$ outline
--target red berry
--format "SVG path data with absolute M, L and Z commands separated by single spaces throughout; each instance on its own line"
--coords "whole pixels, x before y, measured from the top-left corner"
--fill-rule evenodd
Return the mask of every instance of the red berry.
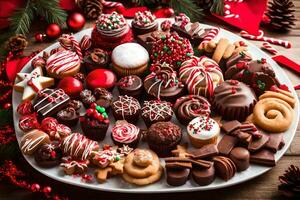
M 47 186 L 43 188 L 43 192 L 46 193 L 50 193 L 52 189 L 51 187 Z
M 95 109 L 97 105 L 94 101 L 90 106 L 91 108 Z
M 88 116 L 91 116 L 94 112 L 94 110 L 90 108 L 91 109 L 87 109 L 86 112 Z

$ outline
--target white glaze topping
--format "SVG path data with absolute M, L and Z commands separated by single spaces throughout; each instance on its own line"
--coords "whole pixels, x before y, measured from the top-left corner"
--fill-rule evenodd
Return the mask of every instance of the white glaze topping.
M 187 127 L 187 131 L 190 136 L 194 138 L 205 140 L 209 139 L 213 137 L 214 137 L 220 133 L 220 128 L 217 122 L 213 119 L 209 117 L 205 116 L 201 116 L 196 118 L 195 118 L 189 123 Z

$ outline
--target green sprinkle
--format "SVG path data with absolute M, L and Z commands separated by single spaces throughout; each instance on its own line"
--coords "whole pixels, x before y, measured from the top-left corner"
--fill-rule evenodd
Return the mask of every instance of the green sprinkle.
M 243 57 L 246 55 L 244 51 L 241 51 L 239 54 Z
M 187 54 L 186 52 L 186 56 L 190 57 L 191 55 L 192 54 L 188 52 Z
M 164 51 L 167 51 L 168 49 L 169 48 L 165 45 L 163 48 Z
M 167 52 L 170 56 L 172 53 L 172 51 L 170 50 Z
M 161 37 L 162 40 L 166 39 L 166 36 L 164 35 L 162 36 Z
M 154 55 L 156 57 L 159 55 L 155 52 Z
M 102 114 L 104 118 L 107 118 L 108 116 L 106 112 L 103 112 Z
M 118 156 L 116 156 L 116 161 L 119 161 L 120 159 L 120 157 Z
M 179 67 L 181 65 L 181 61 L 177 61 L 176 63 Z

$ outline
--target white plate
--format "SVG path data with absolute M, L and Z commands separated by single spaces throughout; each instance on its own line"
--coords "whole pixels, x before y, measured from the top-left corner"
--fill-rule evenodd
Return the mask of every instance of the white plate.
M 48 169 L 40 168 L 35 162 L 32 156 L 24 156 L 31 166 L 41 173 L 56 180 L 69 184 L 97 190 L 113 192 L 136 193 L 158 193 L 181 192 L 185 192 L 205 190 L 209 190 L 226 187 L 244 182 L 260 175 L 271 169 L 270 167 L 261 166 L 252 164 L 246 171 L 236 173 L 236 174 L 233 178 L 226 182 L 218 178 L 211 184 L 206 186 L 199 186 L 192 180 L 188 181 L 185 185 L 177 187 L 169 186 L 166 182 L 165 177 L 162 177 L 160 181 L 154 184 L 142 187 L 133 186 L 125 182 L 119 177 L 110 178 L 106 183 L 100 184 L 95 181 L 92 183 L 86 183 L 82 181 L 80 177 L 66 176 L 60 167 L 56 167 Z M 285 132 L 284 139 L 286 144 L 283 149 L 277 152 L 275 156 L 276 162 L 280 159 L 289 147 L 294 137 L 299 119 L 299 104 L 297 96 L 292 84 L 283 70 L 269 56 L 254 45 L 234 34 L 222 29 L 221 30 L 216 40 L 221 37 L 224 37 L 228 39 L 232 42 L 242 40 L 248 45 L 248 51 L 252 54 L 254 59 L 266 58 L 268 62 L 272 65 L 280 82 L 286 84 L 296 98 L 295 115 L 293 122 L 289 130 Z M 18 126 L 19 117 L 16 111 L 16 109 L 20 102 L 21 97 L 21 93 L 13 91 L 13 106 L 15 127 L 18 143 L 22 135 L 22 132 Z M 92 29 L 86 29 L 74 35 L 78 41 L 85 35 L 90 35 Z M 107 136 L 104 143 L 112 144 L 111 140 L 109 136 L 111 127 L 114 123 L 114 120 L 110 112 L 109 114 L 111 121 L 110 126 L 107 132 Z M 44 50 L 47 52 L 59 46 L 59 44 L 55 43 Z M 31 69 L 29 61 L 22 71 L 28 73 Z M 184 141 L 187 141 L 186 132 L 186 128 L 182 126 L 184 133 Z M 138 123 L 140 127 L 145 127 L 141 119 L 140 119 Z M 116 87 L 113 92 L 115 97 L 117 94 Z M 140 142 L 140 148 L 147 145 Z M 172 121 L 179 124 L 174 116 Z M 209 28 L 211 26 L 203 24 L 203 27 Z M 89 173 L 93 175 L 93 170 L 90 169 Z M 36 56 L 40 56 L 42 52 L 41 53 Z

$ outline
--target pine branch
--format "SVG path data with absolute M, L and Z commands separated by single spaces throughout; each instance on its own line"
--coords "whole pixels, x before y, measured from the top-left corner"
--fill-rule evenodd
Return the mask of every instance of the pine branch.
M 26 6 L 23 8 L 15 12 L 15 13 L 11 18 L 11 25 L 12 29 L 15 34 L 22 34 L 24 35 L 29 32 L 30 26 L 34 17 L 34 12 L 31 1 L 27 1 Z
M 49 23 L 56 23 L 60 25 L 64 23 L 65 22 L 67 17 L 67 13 L 59 7 L 59 0 L 37 0 L 39 1 L 35 1 L 34 5 L 36 13 L 41 16 L 45 18 L 45 20 Z
M 189 16 L 192 21 L 199 21 L 200 17 L 201 19 L 203 15 L 203 10 L 198 7 L 198 6 L 194 0 L 170 0 L 170 2 L 169 3 L 171 8 L 173 8 L 176 13 L 184 13 L 188 16 Z
M 212 0 L 214 1 L 212 7 L 211 5 L 211 10 L 210 8 L 211 13 L 213 13 L 223 16 L 224 14 L 224 0 Z

